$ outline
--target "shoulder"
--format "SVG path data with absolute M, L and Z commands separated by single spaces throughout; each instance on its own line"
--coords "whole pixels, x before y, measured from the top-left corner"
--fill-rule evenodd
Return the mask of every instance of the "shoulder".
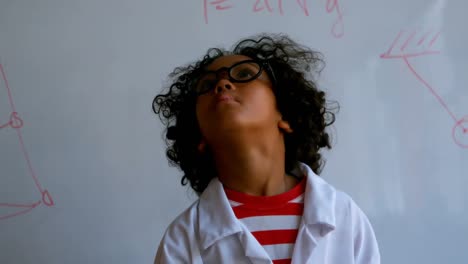
M 351 196 L 343 191 L 333 187 L 331 187 L 335 189 L 336 199 L 335 208 L 336 216 L 339 218 L 345 218 L 349 220 L 350 221 L 355 221 L 359 218 L 363 216 L 365 217 L 365 214 Z
M 306 194 L 311 205 L 314 205 L 314 210 L 318 210 L 322 215 L 326 215 L 326 219 L 336 223 L 338 225 L 345 224 L 349 224 L 352 222 L 367 220 L 367 217 L 350 195 L 336 188 L 324 179 L 313 172 L 308 165 L 301 163 L 299 168 L 301 169 L 303 174 L 307 175 L 308 179 L 308 188 L 306 188 Z
M 200 201 L 199 199 L 194 202 L 187 208 L 174 219 L 169 225 L 165 233 L 165 236 L 169 236 L 176 232 L 180 231 L 187 228 L 192 228 L 196 220 L 196 218 L 198 207 Z
M 380 254 L 376 238 L 371 224 L 368 218 L 354 200 L 346 193 L 336 188 L 317 175 L 306 165 L 301 165 L 302 170 L 308 177 L 310 181 L 306 190 L 306 202 L 309 201 L 309 208 L 304 209 L 305 217 L 311 222 L 316 222 L 325 223 L 334 230 L 331 237 L 341 245 L 339 248 L 342 249 L 344 245 L 348 245 L 347 250 L 351 250 L 354 258 L 354 263 L 359 264 L 380 263 Z
M 371 224 L 367 216 L 351 196 L 344 192 L 340 190 L 335 190 L 336 195 L 335 212 L 337 223 L 343 222 L 352 226 L 354 231 L 358 231 L 360 227 L 367 226 L 367 228 L 372 230 Z
M 380 253 L 376 237 L 372 226 L 367 216 L 354 200 L 346 193 L 336 189 L 336 197 L 335 212 L 337 229 L 345 230 L 351 237 L 354 250 L 355 263 L 380 263 Z
M 167 228 L 160 242 L 156 255 L 154 263 L 186 263 L 190 262 L 190 256 L 192 251 L 190 247 L 193 245 L 193 241 L 196 241 L 195 233 L 197 218 L 197 212 L 199 200 L 197 200 L 174 219 Z

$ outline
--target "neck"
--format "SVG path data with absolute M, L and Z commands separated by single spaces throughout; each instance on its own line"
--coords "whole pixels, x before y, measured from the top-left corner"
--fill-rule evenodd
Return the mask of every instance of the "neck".
M 277 134 L 268 136 L 264 134 L 260 137 L 256 136 L 240 137 L 237 133 L 236 137 L 230 138 L 223 138 L 223 141 L 212 146 L 213 153 L 220 181 L 228 188 L 237 191 L 256 196 L 269 196 L 279 194 L 287 191 L 294 187 L 298 180 L 285 174 L 285 149 L 283 135 L 280 133 Z

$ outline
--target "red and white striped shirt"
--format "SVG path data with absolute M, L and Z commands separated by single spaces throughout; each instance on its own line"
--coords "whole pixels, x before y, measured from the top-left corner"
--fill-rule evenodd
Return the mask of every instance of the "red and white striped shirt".
M 299 184 L 287 192 L 278 195 L 270 196 L 254 196 L 228 189 L 224 186 L 224 190 L 236 217 L 242 222 L 263 247 L 270 257 L 274 264 L 278 264 L 291 263 L 292 254 L 304 208 L 304 195 L 306 183 L 306 177 L 303 177 Z

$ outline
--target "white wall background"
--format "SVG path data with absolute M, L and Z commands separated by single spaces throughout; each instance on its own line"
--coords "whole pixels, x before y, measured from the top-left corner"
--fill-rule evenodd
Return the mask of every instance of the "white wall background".
M 326 153 L 327 163 L 322 177 L 351 195 L 368 215 L 375 229 L 381 249 L 383 263 L 468 263 L 468 56 L 467 3 L 461 0 L 396 0 L 392 1 L 350 0 L 269 0 L 270 11 L 263 0 L 228 0 L 219 4 L 230 9 L 219 10 L 208 0 L 205 14 L 204 1 L 112 0 L 1 0 L 0 5 L 0 63 L 4 72 L 0 84 L 0 263 L 151 263 L 161 236 L 170 221 L 194 200 L 195 196 L 179 185 L 181 172 L 168 166 L 161 137 L 162 126 L 151 110 L 151 102 L 173 67 L 198 59 L 211 46 L 228 47 L 240 38 L 260 32 L 284 32 L 301 42 L 324 53 L 327 64 L 319 83 L 342 106 L 334 130 L 334 149 Z M 387 59 L 381 57 L 393 44 L 393 48 Z M 17 111 L 17 118 L 9 119 L 13 111 Z M 255 3 L 263 11 L 254 12 Z

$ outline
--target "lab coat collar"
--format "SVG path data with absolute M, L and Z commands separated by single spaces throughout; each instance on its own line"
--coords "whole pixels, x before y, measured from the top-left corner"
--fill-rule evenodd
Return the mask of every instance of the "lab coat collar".
M 217 241 L 227 236 L 242 232 L 242 227 L 233 212 L 223 188 L 222 183 L 215 177 L 209 184 L 199 199 L 198 212 L 198 226 L 201 250 L 205 250 Z M 302 175 L 307 176 L 306 190 L 304 198 L 304 208 L 302 222 L 302 227 L 300 227 L 300 233 L 304 233 L 311 244 L 316 244 L 316 240 L 312 234 L 316 234 L 317 229 L 312 227 L 320 227 L 319 232 L 320 236 L 324 236 L 335 228 L 335 216 L 334 212 L 335 202 L 335 189 L 327 183 L 313 172 L 306 164 L 300 163 L 298 167 Z
M 335 189 L 312 171 L 306 164 L 300 163 L 297 169 L 304 175 L 307 177 L 307 181 L 304 199 L 304 208 L 301 226 L 299 228 L 298 236 L 296 241 L 300 241 L 300 245 L 296 244 L 293 251 L 292 262 L 294 264 L 301 263 L 310 263 L 310 259 L 314 250 L 321 238 L 330 232 L 334 230 L 336 226 L 335 221 L 335 209 L 336 193 Z
M 303 220 L 305 225 L 309 227 L 315 225 L 320 225 L 320 235 L 323 236 L 335 229 L 335 210 L 336 192 L 334 188 L 313 172 L 309 166 L 303 163 L 299 163 L 298 169 L 302 172 L 302 174 L 307 176 L 307 181 L 304 199 L 304 203 Z
M 241 227 L 238 223 L 233 211 L 226 196 L 221 182 L 217 178 L 213 178 L 199 199 L 198 212 L 198 226 L 200 241 L 200 246 L 203 251 L 220 239 L 225 237 L 242 231 Z

